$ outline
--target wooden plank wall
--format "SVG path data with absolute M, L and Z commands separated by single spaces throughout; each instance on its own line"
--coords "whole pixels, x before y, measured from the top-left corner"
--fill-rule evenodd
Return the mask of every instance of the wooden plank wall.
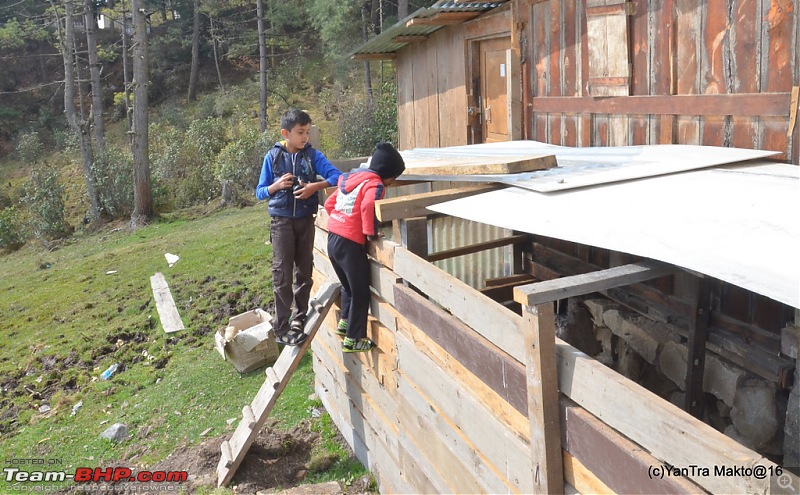
M 519 31 L 530 40 L 522 57 L 529 57 L 531 69 L 530 95 L 526 95 L 533 107 L 532 139 L 567 146 L 599 146 L 680 143 L 776 150 L 784 153 L 777 158 L 798 163 L 798 144 L 787 135 L 790 112 L 790 93 L 800 82 L 800 49 L 798 45 L 799 8 L 794 0 L 731 0 L 716 2 L 696 0 L 632 0 L 634 14 L 627 16 L 629 32 L 628 46 L 632 71 L 629 97 L 614 98 L 624 109 L 617 113 L 608 113 L 601 99 L 589 98 L 587 90 L 589 53 L 584 0 L 514 0 L 515 20 L 525 26 Z M 728 115 L 719 115 L 720 110 L 701 98 L 709 95 L 741 95 L 741 104 L 734 103 Z M 782 103 L 768 112 L 758 112 L 761 101 L 750 97 L 767 93 L 779 95 Z M 693 99 L 643 101 L 641 96 L 697 96 Z M 580 98 L 580 105 L 564 97 Z
M 378 262 L 372 262 L 372 295 L 369 334 L 379 347 L 365 354 L 342 354 L 341 338 L 332 333 L 338 319 L 332 311 L 312 343 L 317 390 L 329 413 L 361 461 L 376 475 L 381 493 L 533 493 L 533 481 L 525 365 L 520 360 L 524 355 L 520 317 L 401 247 L 384 240 Z M 699 493 L 705 490 L 722 493 L 763 492 L 765 481 L 720 477 L 648 476 L 651 466 L 675 465 L 762 464 L 768 467 L 771 463 L 557 339 L 558 368 L 565 485 L 569 493 Z M 315 284 L 335 277 L 325 252 L 327 232 L 318 227 L 315 245 Z M 687 435 L 663 435 L 676 428 Z M 402 277 L 416 289 L 396 282 Z
M 467 144 L 467 117 L 465 79 L 465 61 L 463 27 L 459 25 L 441 29 L 431 34 L 426 42 L 412 43 L 400 51 L 396 59 L 398 92 L 398 138 L 400 150 L 405 150 L 417 147 L 441 147 Z

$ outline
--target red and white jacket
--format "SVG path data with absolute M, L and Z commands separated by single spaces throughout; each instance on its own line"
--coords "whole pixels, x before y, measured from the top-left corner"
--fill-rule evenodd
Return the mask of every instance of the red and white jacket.
M 340 175 L 336 191 L 325 202 L 325 209 L 329 215 L 328 230 L 331 232 L 363 245 L 366 241 L 366 236 L 376 235 L 378 231 L 378 224 L 375 214 L 374 201 L 384 198 L 385 190 L 381 178 L 377 173 L 369 169 L 364 169 Z

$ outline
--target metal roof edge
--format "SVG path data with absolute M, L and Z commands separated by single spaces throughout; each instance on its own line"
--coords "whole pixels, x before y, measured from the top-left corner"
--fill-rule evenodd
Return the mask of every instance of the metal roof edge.
M 394 42 L 393 39 L 398 36 L 427 36 L 444 27 L 443 25 L 407 26 L 408 22 L 418 18 L 429 18 L 439 13 L 446 12 L 477 12 L 481 14 L 502 5 L 506 0 L 476 3 L 457 3 L 452 0 L 441 0 L 427 8 L 421 8 L 396 23 L 377 36 L 367 41 L 346 55 L 349 59 L 357 55 L 394 53 L 409 44 L 409 42 Z

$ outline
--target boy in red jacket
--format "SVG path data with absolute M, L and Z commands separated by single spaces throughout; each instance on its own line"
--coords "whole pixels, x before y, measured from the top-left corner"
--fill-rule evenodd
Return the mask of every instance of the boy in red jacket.
M 343 352 L 366 352 L 375 347 L 374 342 L 367 338 L 367 317 L 370 299 L 369 278 L 369 265 L 367 257 L 365 243 L 377 237 L 378 227 L 374 206 L 375 201 L 383 198 L 386 186 L 390 185 L 405 169 L 403 158 L 390 143 L 379 143 L 373 152 L 368 169 L 357 169 L 340 177 L 336 191 L 325 201 L 325 208 L 329 215 L 328 228 L 328 253 L 334 269 L 342 285 L 341 300 L 341 316 L 336 333 L 344 336 Z

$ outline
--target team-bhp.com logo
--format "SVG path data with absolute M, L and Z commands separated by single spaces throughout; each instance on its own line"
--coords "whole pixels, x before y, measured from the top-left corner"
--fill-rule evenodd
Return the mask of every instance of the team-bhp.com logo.
M 82 483 L 97 483 L 101 482 L 114 483 L 134 482 L 141 483 L 182 483 L 188 481 L 188 471 L 141 471 L 135 472 L 129 468 L 123 467 L 96 468 L 84 467 L 77 467 L 73 473 L 64 471 L 25 471 L 15 467 L 5 467 L 3 471 L 5 481 L 11 483 L 48 482 L 62 482 L 72 480 L 77 484 Z

